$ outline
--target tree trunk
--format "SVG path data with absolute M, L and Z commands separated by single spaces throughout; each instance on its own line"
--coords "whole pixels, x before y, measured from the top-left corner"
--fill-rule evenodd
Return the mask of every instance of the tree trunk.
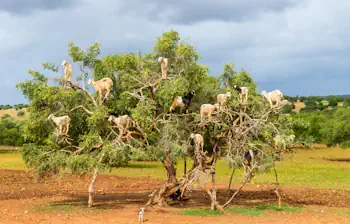
M 177 182 L 176 175 L 176 169 L 173 162 L 170 157 L 170 156 L 169 154 L 165 160 L 164 160 L 163 164 L 165 167 L 167 171 L 168 178 L 167 182 L 168 184 L 172 183 L 176 183 Z
M 211 210 L 215 210 L 216 204 L 217 203 L 216 200 L 217 196 L 216 198 L 216 195 L 215 180 L 215 162 L 212 166 L 211 170 L 212 182 L 212 197 L 213 195 L 211 205 Z
M 98 173 L 98 168 L 95 168 L 93 172 L 93 176 L 91 182 L 89 186 L 88 193 L 89 191 L 89 196 L 88 207 L 92 207 L 93 205 L 93 199 L 94 191 L 94 187 Z
M 228 191 L 228 196 L 230 194 L 231 186 L 233 178 L 235 172 L 235 168 L 233 168 L 230 178 L 229 182 Z

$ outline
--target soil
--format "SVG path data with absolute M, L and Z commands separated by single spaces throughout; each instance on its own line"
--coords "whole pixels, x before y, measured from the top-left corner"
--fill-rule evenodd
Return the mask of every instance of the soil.
M 137 223 L 138 213 L 141 207 L 147 202 L 149 194 L 156 188 L 163 184 L 162 180 L 146 178 L 132 178 L 103 175 L 98 176 L 96 186 L 95 205 L 93 209 L 87 208 L 88 195 L 87 190 L 90 177 L 66 175 L 59 177 L 49 177 L 38 181 L 32 173 L 23 171 L 0 170 L 0 223 L 103 223 Z M 197 209 L 210 207 L 210 202 L 206 193 L 195 189 L 188 193 L 190 200 L 177 202 L 167 207 L 147 207 L 145 213 L 145 223 L 175 223 L 179 224 L 186 223 L 296 223 L 350 223 L 350 215 L 333 213 L 334 209 L 341 209 L 350 208 L 350 190 L 339 190 L 281 187 L 280 191 L 283 198 L 283 204 L 303 206 L 311 209 L 305 209 L 301 212 L 294 213 L 270 211 L 264 215 L 259 217 L 244 216 L 237 214 L 228 214 L 220 216 L 209 216 L 205 217 L 193 216 L 183 216 L 179 214 L 180 210 L 186 208 Z M 249 184 L 242 191 L 233 202 L 234 205 L 249 206 L 272 204 L 276 204 L 276 197 L 273 186 Z M 227 184 L 221 183 L 217 184 L 218 192 L 218 198 L 221 204 L 227 199 Z M 232 189 L 236 189 L 239 185 L 234 185 Z

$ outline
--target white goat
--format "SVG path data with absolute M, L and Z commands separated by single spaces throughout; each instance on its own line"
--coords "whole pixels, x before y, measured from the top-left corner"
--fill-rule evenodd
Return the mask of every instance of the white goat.
M 144 212 L 145 208 L 143 207 L 142 207 L 140 212 L 139 213 L 138 219 L 139 223 L 145 222 L 144 221 Z
M 61 65 L 64 67 L 64 74 L 65 80 L 70 81 L 71 81 L 72 71 L 72 66 L 65 60 L 63 60 Z
M 261 95 L 266 98 L 268 102 L 269 102 L 271 107 L 273 107 L 274 102 L 276 107 L 277 106 L 278 106 L 281 101 L 281 100 L 283 96 L 282 92 L 279 90 L 275 90 L 271 92 L 266 93 L 268 92 L 264 91 L 262 91 Z
M 194 139 L 194 141 L 196 149 L 200 149 L 200 151 L 203 151 L 204 145 L 204 140 L 202 135 L 198 134 L 191 133 L 190 138 L 193 139 Z
M 67 116 L 57 117 L 52 114 L 51 113 L 47 119 L 49 120 L 52 119 L 52 120 L 56 125 L 56 129 L 57 135 L 62 135 L 60 134 L 68 135 L 69 127 L 71 119 L 70 117 L 66 115 Z
M 100 96 L 100 101 L 102 97 L 102 93 L 105 89 L 106 93 L 104 99 L 107 99 L 110 93 L 110 90 L 113 85 L 113 82 L 111 78 L 107 77 L 105 78 L 103 78 L 97 81 L 95 81 L 91 79 L 88 80 L 88 84 L 93 86 L 97 92 L 98 92 Z
M 201 122 L 201 124 L 203 120 L 205 115 L 209 116 L 208 117 L 208 121 L 212 120 L 211 119 L 212 113 L 219 108 L 219 105 L 217 104 L 214 105 L 210 104 L 202 104 L 200 108 L 200 112 Z
M 159 57 L 158 60 L 159 63 L 161 63 L 162 79 L 167 79 L 167 72 L 168 60 L 167 58 Z
M 240 87 L 236 85 L 234 85 L 234 89 L 236 89 L 239 93 L 240 98 L 240 102 L 245 104 L 246 102 L 247 104 L 249 89 L 246 87 Z M 242 101 L 243 99 L 243 95 L 244 97 L 244 101 Z
M 231 97 L 231 93 L 229 92 L 228 92 L 224 94 L 218 94 L 217 97 L 217 103 L 219 106 L 219 110 L 223 109 L 227 104 L 230 97 Z
M 120 133 L 118 134 L 121 136 L 131 127 L 135 127 L 135 123 L 132 119 L 132 118 L 127 115 L 124 115 L 116 117 L 112 115 L 110 115 L 108 119 L 109 122 L 111 122 L 116 125 L 119 130 Z

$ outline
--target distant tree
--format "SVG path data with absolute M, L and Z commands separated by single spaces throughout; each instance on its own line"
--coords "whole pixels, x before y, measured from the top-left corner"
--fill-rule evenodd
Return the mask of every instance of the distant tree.
M 2 116 L 1 120 L 0 121 L 0 145 L 17 146 L 22 146 L 23 142 L 24 142 L 23 133 L 23 122 L 21 121 L 16 120 L 12 118 L 8 115 L 9 116 Z
M 23 111 L 18 111 L 17 114 L 18 117 L 21 117 L 25 115 L 25 112 Z
M 338 105 L 338 101 L 337 96 L 333 95 L 331 95 L 327 97 L 327 101 L 329 102 L 328 105 L 334 107 L 336 107 Z

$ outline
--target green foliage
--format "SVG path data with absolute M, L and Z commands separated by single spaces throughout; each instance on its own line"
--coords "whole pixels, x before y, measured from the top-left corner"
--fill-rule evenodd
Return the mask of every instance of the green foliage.
M 10 115 L 6 114 L 5 113 L 0 120 L 0 145 L 17 146 L 22 146 L 22 145 L 24 141 L 23 136 L 23 121 L 19 121 L 12 118 L 11 117 Z
M 260 216 L 264 215 L 265 211 L 255 207 L 251 208 L 239 207 L 231 207 L 233 208 L 228 208 L 227 211 L 231 213 L 234 213 L 242 215 L 251 216 Z
M 19 117 L 21 117 L 25 116 L 25 112 L 23 111 L 18 111 L 16 115 Z
M 0 110 L 5 110 L 14 108 L 10 105 L 0 105 Z
M 180 214 L 186 216 L 213 216 L 222 215 L 222 213 L 218 211 L 214 210 L 213 212 L 213 210 L 205 209 L 188 209 L 180 211 Z
M 283 109 L 283 113 L 291 113 L 293 109 L 292 105 L 288 104 L 284 105 Z
M 255 207 L 260 210 L 272 210 L 276 211 L 291 212 L 301 212 L 303 209 L 303 207 L 291 206 L 285 205 L 281 205 L 281 207 L 280 207 L 276 205 L 263 205 Z

